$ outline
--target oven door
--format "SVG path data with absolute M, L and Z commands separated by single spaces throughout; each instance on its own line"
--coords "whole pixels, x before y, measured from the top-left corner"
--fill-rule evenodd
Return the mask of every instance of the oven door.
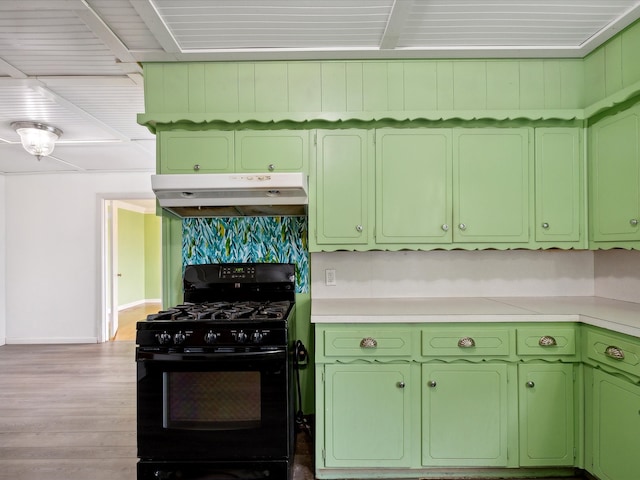
M 164 353 L 143 351 L 140 347 L 137 353 L 137 431 L 138 456 L 142 459 L 165 460 L 198 460 L 287 459 L 292 452 L 293 426 L 293 408 L 291 404 L 290 374 L 286 349 L 263 351 L 237 352 Z

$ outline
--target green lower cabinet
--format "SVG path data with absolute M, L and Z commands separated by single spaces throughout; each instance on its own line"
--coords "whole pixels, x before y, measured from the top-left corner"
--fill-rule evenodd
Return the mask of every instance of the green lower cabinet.
M 423 364 L 422 369 L 422 462 L 424 466 L 446 466 L 450 467 L 477 466 L 504 467 L 508 465 L 509 421 L 508 368 L 507 364 Z
M 393 365 L 326 365 L 325 370 L 325 467 L 407 467 L 411 466 L 410 447 L 411 422 L 410 417 L 411 395 L 410 364 L 395 364 Z
M 637 480 L 640 476 L 640 386 L 610 374 L 594 369 L 593 376 L 593 457 L 593 473 L 601 480 Z
M 538 466 L 574 466 L 574 364 L 522 364 L 518 366 L 519 433 L 520 465 L 529 467 Z

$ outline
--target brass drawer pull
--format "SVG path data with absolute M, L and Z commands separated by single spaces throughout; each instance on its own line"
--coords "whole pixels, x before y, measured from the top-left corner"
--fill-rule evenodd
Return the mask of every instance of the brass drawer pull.
M 378 344 L 377 345 L 377 341 L 374 338 L 370 337 L 364 337 L 360 342 L 360 347 L 363 348 L 376 348 Z
M 459 340 L 457 345 L 461 348 L 468 348 L 475 347 L 475 342 L 473 338 L 469 337 L 464 337 Z
M 551 336 L 542 336 L 539 340 L 539 346 L 544 347 L 553 346 L 557 346 L 557 342 L 555 338 Z
M 608 346 L 605 351 L 605 355 L 611 358 L 618 360 L 623 360 L 625 357 L 623 350 L 617 347 L 613 346 Z

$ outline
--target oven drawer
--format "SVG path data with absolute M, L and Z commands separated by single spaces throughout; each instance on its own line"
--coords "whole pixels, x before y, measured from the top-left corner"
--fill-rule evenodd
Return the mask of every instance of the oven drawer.
M 551 325 L 541 325 L 532 327 L 518 327 L 516 330 L 516 347 L 518 355 L 529 356 L 533 355 L 538 356 L 568 356 L 576 354 L 576 328 L 572 326 L 567 326 L 559 327 Z
M 638 377 L 640 377 L 640 342 L 635 341 L 631 338 L 620 335 L 603 333 L 599 331 L 587 330 L 586 347 L 586 353 L 587 357 L 598 362 L 598 363 L 610 366 Z
M 337 356 L 360 357 L 378 357 L 383 356 L 410 357 L 412 352 L 411 343 L 411 331 L 407 329 L 384 329 L 373 327 L 375 328 L 360 328 L 352 330 L 324 330 L 324 355 L 333 357 Z
M 433 357 L 454 356 L 460 357 L 497 356 L 509 356 L 512 351 L 510 339 L 510 333 L 508 329 L 495 329 L 488 327 L 477 328 L 477 325 L 472 327 L 432 328 L 423 328 L 421 336 L 421 352 L 423 356 Z

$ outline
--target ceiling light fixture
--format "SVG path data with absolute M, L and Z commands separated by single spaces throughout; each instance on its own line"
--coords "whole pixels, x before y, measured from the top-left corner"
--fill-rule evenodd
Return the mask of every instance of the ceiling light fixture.
M 37 122 L 27 121 L 18 121 L 11 123 L 11 127 L 15 129 L 20 136 L 22 145 L 27 152 L 35 156 L 39 160 L 44 156 L 48 156 L 53 152 L 56 142 L 63 132 L 59 129 L 55 127 Z

